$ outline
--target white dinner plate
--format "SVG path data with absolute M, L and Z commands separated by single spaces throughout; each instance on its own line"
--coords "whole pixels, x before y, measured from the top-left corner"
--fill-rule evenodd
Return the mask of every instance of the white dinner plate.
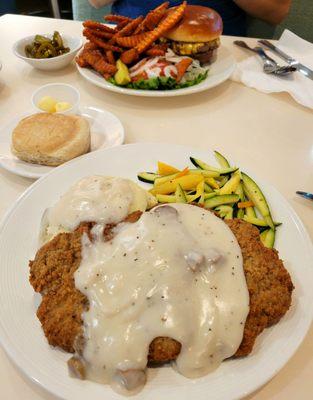
M 78 64 L 77 66 L 78 70 L 83 77 L 95 85 L 111 91 L 123 94 L 138 96 L 153 97 L 166 97 L 186 95 L 203 91 L 216 86 L 228 79 L 234 70 L 235 66 L 235 60 L 231 52 L 225 47 L 221 46 L 218 50 L 217 55 L 217 60 L 210 66 L 207 78 L 198 84 L 190 87 L 172 90 L 138 90 L 125 88 L 114 85 L 104 79 L 100 74 L 93 70 L 86 68 L 81 68 Z
M 37 240 L 41 216 L 44 210 L 55 203 L 64 192 L 75 182 L 86 175 L 97 174 L 119 176 L 136 180 L 137 171 L 154 171 L 158 159 L 182 168 L 189 164 L 188 160 L 191 155 L 211 163 L 215 162 L 212 153 L 181 146 L 143 143 L 116 147 L 91 153 L 55 169 L 31 186 L 16 202 L 6 216 L 0 228 L 0 342 L 11 359 L 31 380 L 62 399 L 74 400 L 119 400 L 126 399 L 111 390 L 110 387 L 88 381 L 81 381 L 69 377 L 66 362 L 70 355 L 48 345 L 35 313 L 38 299 L 28 281 L 28 260 L 34 257 L 37 245 Z M 312 244 L 301 222 L 293 210 L 279 192 L 261 180 L 257 179 L 271 206 L 275 220 L 283 221 L 283 225 L 278 230 L 276 246 L 290 273 L 295 287 L 291 309 L 277 325 L 265 330 L 258 338 L 252 353 L 247 357 L 224 362 L 216 371 L 196 380 L 184 378 L 169 367 L 149 369 L 147 384 L 141 393 L 131 398 L 135 400 L 191 400 L 231 400 L 238 399 L 257 389 L 275 375 L 287 362 L 301 343 L 311 323 L 313 310 L 313 270 L 312 266 L 313 252 Z M 246 169 L 244 163 L 237 160 L 236 164 L 253 177 L 253 173 Z
M 88 120 L 90 126 L 91 140 L 91 151 L 117 146 L 123 144 L 124 140 L 124 129 L 120 120 L 113 114 L 105 110 L 93 107 L 80 107 L 80 114 Z M 17 158 L 11 151 L 11 138 L 13 129 L 15 128 L 20 120 L 28 115 L 38 112 L 37 110 L 31 110 L 11 120 L 7 125 L 0 129 L 0 166 L 13 173 L 27 178 L 38 179 L 55 168 L 47 166 L 25 162 Z

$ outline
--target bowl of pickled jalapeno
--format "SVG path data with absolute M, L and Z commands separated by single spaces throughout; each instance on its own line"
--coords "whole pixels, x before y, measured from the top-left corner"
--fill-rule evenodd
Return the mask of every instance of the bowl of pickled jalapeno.
M 51 34 L 37 34 L 21 39 L 14 44 L 13 49 L 16 56 L 22 59 L 35 68 L 43 70 L 55 70 L 63 68 L 71 62 L 81 47 L 82 45 L 82 39 L 63 34 L 62 35 L 57 31 L 55 31 Z

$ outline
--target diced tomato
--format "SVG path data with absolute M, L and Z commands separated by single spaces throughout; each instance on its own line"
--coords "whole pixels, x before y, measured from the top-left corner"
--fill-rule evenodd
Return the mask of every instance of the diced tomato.
M 150 63 L 151 58 L 146 58 L 141 61 L 131 68 L 131 78 L 133 82 L 144 79 L 144 80 L 149 79 L 150 71 L 152 76 L 158 76 L 162 77 L 170 75 L 171 77 L 180 81 L 186 70 L 189 66 L 192 61 L 190 58 L 184 58 L 179 63 L 175 63 L 168 61 L 164 58 L 160 57 L 159 59 L 155 59 L 156 62 Z M 134 75 L 139 69 L 142 71 Z M 147 69 L 143 67 L 148 63 Z
M 144 79 L 145 80 L 149 79 L 148 78 L 148 76 L 146 72 L 144 71 L 139 74 L 132 77 L 131 80 L 132 82 L 136 82 L 136 81 Z

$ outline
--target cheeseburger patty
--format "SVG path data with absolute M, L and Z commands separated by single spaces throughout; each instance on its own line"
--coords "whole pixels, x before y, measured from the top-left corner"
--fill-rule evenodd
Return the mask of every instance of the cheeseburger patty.
M 220 39 L 218 38 L 209 42 L 193 43 L 173 41 L 169 41 L 169 45 L 176 54 L 182 56 L 189 56 L 193 58 L 198 60 L 202 64 L 212 63 L 215 59 L 216 51 L 220 45 Z
M 165 34 L 163 40 L 167 40 L 167 41 L 174 52 L 178 55 L 191 57 L 197 59 L 203 64 L 213 62 L 217 49 L 220 45 L 220 36 L 222 33 L 223 25 L 222 20 L 218 13 L 212 9 L 207 7 L 192 5 L 187 5 L 183 16 L 179 23 L 177 24 Z
M 182 42 L 174 42 L 176 41 L 171 42 L 171 46 L 173 50 L 176 54 L 183 55 L 188 55 L 190 56 L 199 54 L 204 53 L 210 50 L 214 50 L 218 48 L 220 44 L 220 39 L 218 38 L 209 42 L 194 43 Z
M 73 233 L 60 233 L 49 242 L 39 249 L 34 260 L 29 262 L 30 270 L 30 282 L 35 291 L 42 294 L 42 301 L 37 311 L 37 315 L 41 323 L 46 337 L 50 345 L 59 347 L 68 352 L 76 351 L 75 343 L 81 343 L 83 333 L 82 326 L 83 322 L 81 316 L 83 311 L 88 309 L 88 299 L 75 287 L 74 274 L 80 264 L 81 258 L 81 238 L 84 231 L 89 235 L 94 223 L 82 223 Z M 236 237 L 242 250 L 244 271 L 250 296 L 250 310 L 245 325 L 242 343 L 234 356 L 246 356 L 251 352 L 256 338 L 265 328 L 279 321 L 287 311 L 290 306 L 293 287 L 290 276 L 279 257 L 276 250 L 265 248 L 260 240 L 258 230 L 253 225 L 241 220 L 235 219 L 225 221 Z M 181 347 L 180 343 L 173 339 L 165 337 L 157 337 L 150 343 L 148 361 L 152 363 L 166 362 L 175 359 L 179 354 Z M 127 217 L 125 221 L 130 222 L 135 222 L 141 217 L 141 212 L 135 212 Z M 113 225 L 108 225 L 104 232 L 104 239 L 109 240 L 112 236 Z

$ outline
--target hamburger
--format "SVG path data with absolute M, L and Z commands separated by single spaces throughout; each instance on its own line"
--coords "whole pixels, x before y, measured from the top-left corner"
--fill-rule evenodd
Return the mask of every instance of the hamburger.
M 217 12 L 210 8 L 202 6 L 188 5 L 180 22 L 167 32 L 164 36 L 169 45 L 176 54 L 182 56 L 189 56 L 200 61 L 201 64 L 212 63 L 216 57 L 216 51 L 220 44 L 220 35 L 222 34 L 223 24 L 221 17 Z

